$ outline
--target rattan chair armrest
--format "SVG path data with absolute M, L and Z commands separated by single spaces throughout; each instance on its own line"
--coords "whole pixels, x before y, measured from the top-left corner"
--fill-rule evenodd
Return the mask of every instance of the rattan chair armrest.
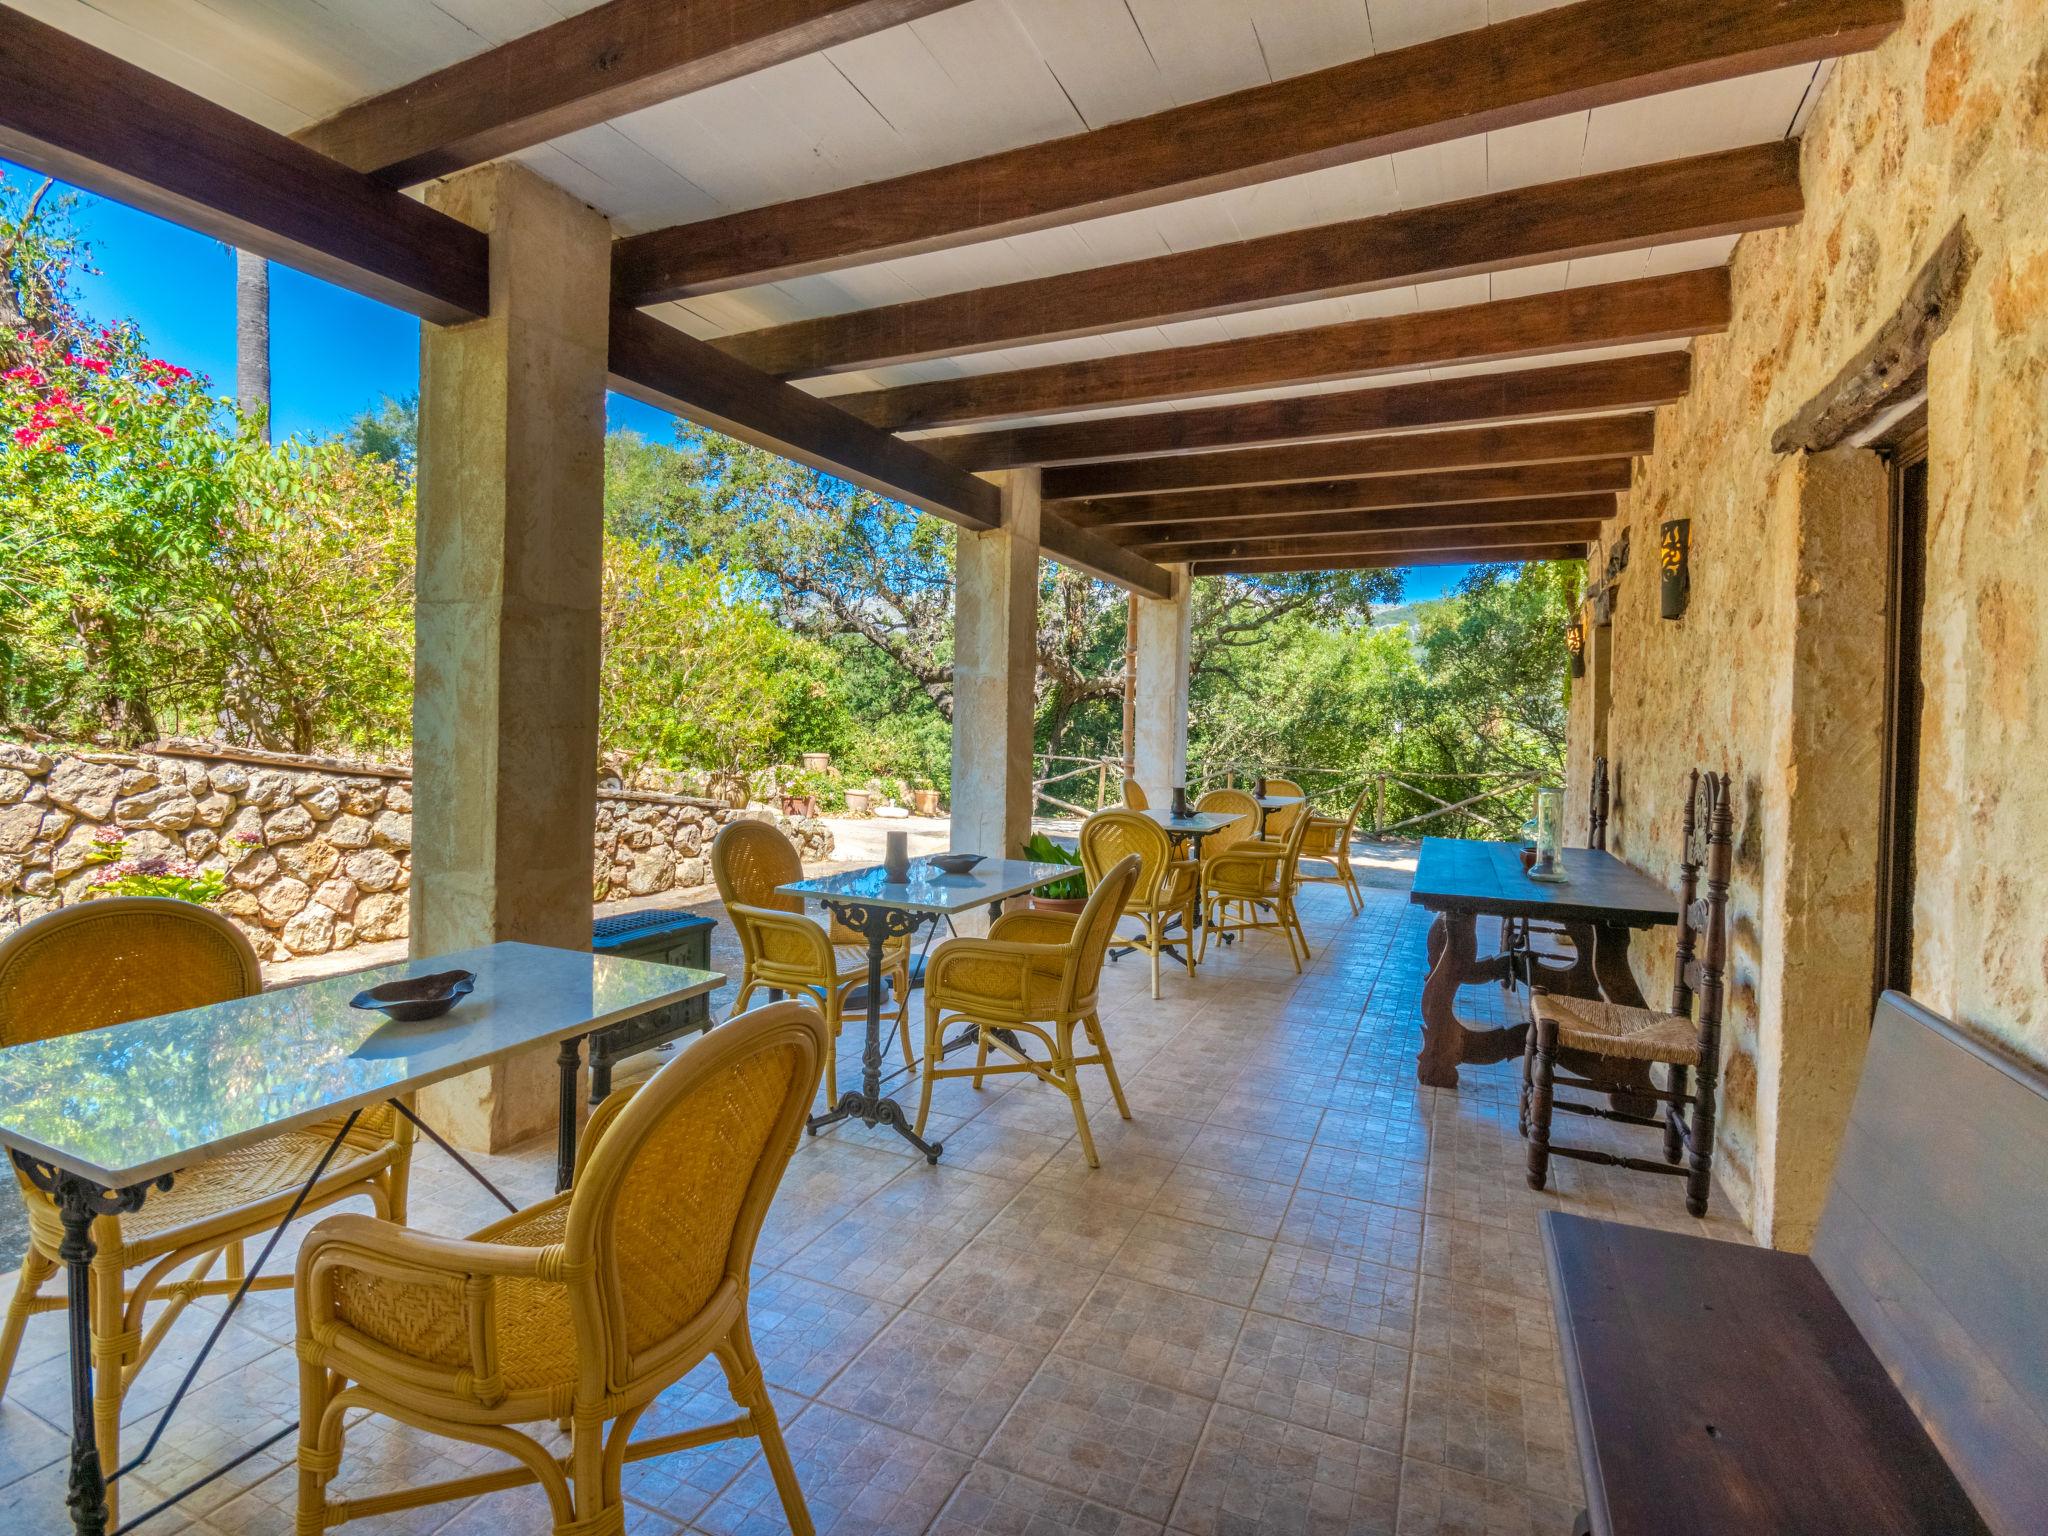
M 1070 941 L 1079 914 L 1037 910 L 1033 909 L 1004 914 L 994 920 L 987 935 L 989 941 L 1053 944 L 1064 944 Z
M 938 946 L 928 959 L 926 969 L 926 995 L 943 1008 L 957 1006 L 946 998 L 950 972 L 968 966 L 995 966 L 1008 973 L 1006 990 L 997 993 L 982 985 L 960 986 L 956 998 L 1024 1004 L 1030 997 L 1033 972 L 1040 968 L 1061 969 L 1068 963 L 1072 952 L 1068 943 L 1050 944 L 979 938 L 956 938 Z
M 490 1276 L 550 1278 L 552 1248 L 507 1245 L 429 1234 L 362 1213 L 345 1213 L 325 1218 L 307 1236 L 300 1250 L 298 1265 L 302 1290 L 308 1278 L 320 1287 L 322 1271 L 341 1264 L 377 1275 L 409 1276 L 420 1281 L 462 1280 Z

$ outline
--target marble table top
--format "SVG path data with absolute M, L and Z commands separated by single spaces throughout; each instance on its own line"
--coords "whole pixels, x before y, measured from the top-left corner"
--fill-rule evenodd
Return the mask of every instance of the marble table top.
M 1205 835 L 1228 827 L 1240 818 L 1236 815 L 1214 812 L 1194 812 L 1184 817 L 1176 817 L 1169 808 L 1151 808 L 1141 813 L 1172 833 Z
M 219 1004 L 0 1049 L 0 1145 L 112 1186 L 136 1184 L 283 1130 L 306 1125 L 713 990 L 724 981 L 719 973 L 510 942 L 423 959 L 398 962 Z M 367 986 L 457 968 L 475 973 L 475 990 L 439 1020 L 395 1025 L 379 1013 L 350 1008 L 349 999 Z
M 1270 812 L 1303 803 L 1305 796 L 1281 796 L 1267 795 L 1254 797 L 1256 803 L 1261 810 Z
M 911 860 L 906 881 L 891 881 L 881 865 L 783 884 L 778 891 L 820 901 L 838 901 L 865 906 L 952 914 L 1023 895 L 1035 889 L 1081 873 L 1079 866 L 1016 860 L 985 860 L 966 875 L 948 875 L 922 857 Z

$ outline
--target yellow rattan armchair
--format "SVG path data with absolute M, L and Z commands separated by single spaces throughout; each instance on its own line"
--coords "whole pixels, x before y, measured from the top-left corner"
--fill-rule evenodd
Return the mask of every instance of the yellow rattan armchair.
M 1300 803 L 1273 811 L 1267 816 L 1261 835 L 1269 840 L 1284 841 L 1297 820 L 1314 815 L 1299 782 L 1283 778 L 1270 778 L 1265 781 L 1267 796 L 1272 797 L 1299 797 Z
M 310 1536 L 349 1520 L 537 1482 L 550 1501 L 555 1536 L 624 1536 L 621 1472 L 624 1463 L 739 1436 L 758 1437 L 793 1532 L 814 1531 L 753 1346 L 748 1325 L 749 1268 L 758 1232 L 797 1141 L 829 1035 L 819 1012 L 806 1001 L 768 1004 L 701 1037 L 633 1092 L 610 1095 L 592 1117 L 571 1188 L 462 1239 L 436 1237 L 358 1215 L 327 1219 L 310 1234 L 299 1256 L 298 1339 L 301 1391 L 297 1532 Z M 518 1467 L 333 1502 L 326 1488 L 341 1467 L 346 1433 L 359 1412 L 376 1413 L 423 1431 L 508 1454 Z M 716 1355 L 741 1414 L 732 1420 L 632 1442 L 632 1430 L 655 1399 L 704 1359 Z M 568 1424 L 570 1451 L 558 1458 L 516 1425 Z
M 1294 903 L 1302 845 L 1310 824 L 1308 817 L 1298 817 L 1285 840 L 1245 838 L 1202 861 L 1203 924 L 1199 949 L 1204 953 L 1209 934 L 1277 929 L 1285 937 L 1297 973 L 1310 952 Z
M 243 1244 L 274 1229 L 341 1127 L 341 1120 L 282 1134 L 179 1173 L 170 1191 L 152 1196 L 141 1210 L 94 1220 L 90 1324 L 96 1434 L 102 1466 L 111 1472 L 118 1464 L 122 1397 L 187 1305 L 199 1298 L 231 1293 L 243 1279 Z M 165 898 L 107 898 L 67 907 L 30 923 L 0 943 L 0 1047 L 20 1044 L 252 995 L 261 989 L 260 966 L 248 941 L 226 918 L 190 903 Z M 302 1209 L 311 1211 L 354 1196 L 367 1196 L 377 1212 L 404 1219 L 412 1126 L 387 1106 L 362 1113 Z M 65 1296 L 40 1294 L 58 1266 L 62 1227 L 55 1202 L 17 1173 L 31 1236 L 0 1336 L 0 1392 L 4 1392 L 30 1315 L 64 1308 Z M 290 1275 L 260 1277 L 252 1289 L 289 1288 Z M 108 1485 L 112 1509 L 118 1484 Z
M 1161 996 L 1161 955 L 1175 945 L 1191 976 L 1194 969 L 1193 935 L 1199 887 L 1198 866 L 1193 860 L 1176 859 L 1169 834 L 1156 822 L 1134 810 L 1109 810 L 1096 813 L 1083 823 L 1078 840 L 1084 868 L 1090 887 L 1099 884 L 1111 868 L 1128 855 L 1140 859 L 1140 869 L 1125 911 L 1143 924 L 1143 934 L 1120 939 L 1150 956 L 1151 997 Z M 1180 918 L 1181 932 L 1175 937 L 1166 933 L 1169 921 Z
M 1341 818 L 1311 815 L 1303 844 L 1299 883 L 1334 883 L 1342 888 L 1355 916 L 1362 910 L 1362 896 L 1350 860 L 1351 841 L 1370 788 L 1369 784 L 1359 791 L 1346 816 Z
M 1149 799 L 1141 784 L 1134 779 L 1126 778 L 1123 785 L 1124 806 L 1128 809 L 1141 812 L 1149 809 Z
M 931 953 L 926 972 L 926 1029 L 923 1082 L 916 1129 L 922 1135 L 936 1079 L 969 1076 L 977 1089 L 986 1074 L 1028 1072 L 1068 1095 L 1088 1165 L 1099 1166 L 1079 1087 L 1078 1067 L 1101 1065 L 1123 1119 L 1131 1116 L 1099 1018 L 1097 996 L 1101 969 L 1118 920 L 1138 878 L 1140 861 L 1132 855 L 1105 872 L 1080 915 L 1031 910 L 998 917 L 986 938 L 952 938 Z M 960 1023 L 976 1028 L 977 1060 L 972 1068 L 945 1069 L 939 1065 L 945 1030 Z M 1014 1039 L 1022 1032 L 1044 1043 L 1049 1056 L 1043 1061 L 1030 1057 Z M 1094 1054 L 1075 1056 L 1073 1035 L 1083 1029 Z M 1012 1059 L 989 1065 L 991 1045 Z
M 1240 842 L 1257 836 L 1259 811 L 1255 798 L 1247 791 L 1226 788 L 1209 790 L 1199 797 L 1195 807 L 1198 813 L 1230 815 L 1238 818 L 1234 823 L 1206 836 L 1202 843 L 1201 860 L 1205 866 Z
M 826 1020 L 828 1040 L 822 1084 L 824 1108 L 831 1108 L 837 1093 L 837 1043 L 849 995 L 868 981 L 868 942 L 833 920 L 828 926 L 805 914 L 801 898 L 779 893 L 778 886 L 804 878 L 799 853 L 782 831 L 762 821 L 735 821 L 720 829 L 712 845 L 711 863 L 718 892 L 743 950 L 743 970 L 732 1012 L 743 1012 L 756 989 L 807 994 L 817 1000 Z M 915 1065 L 909 1022 L 909 941 L 901 937 L 884 945 L 884 973 L 897 995 L 896 1026 L 906 1069 Z

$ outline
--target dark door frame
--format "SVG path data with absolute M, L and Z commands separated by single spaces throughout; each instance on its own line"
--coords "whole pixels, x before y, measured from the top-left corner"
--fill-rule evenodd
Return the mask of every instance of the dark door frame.
M 1923 402 L 1874 445 L 1889 465 L 1888 554 L 1882 778 L 1879 817 L 1874 991 L 1911 989 L 1912 973 L 1913 911 L 1923 692 L 1921 677 L 1926 566 L 1928 442 L 1927 412 Z

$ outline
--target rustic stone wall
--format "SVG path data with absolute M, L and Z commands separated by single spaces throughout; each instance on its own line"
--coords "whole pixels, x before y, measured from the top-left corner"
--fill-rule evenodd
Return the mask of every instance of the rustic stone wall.
M 88 896 L 96 882 L 127 865 L 157 860 L 223 874 L 227 888 L 216 905 L 250 936 L 261 959 L 279 961 L 408 936 L 413 834 L 410 771 L 405 765 L 343 762 L 170 746 L 147 752 L 47 752 L 0 740 L 0 930 Z M 738 810 L 706 800 L 620 788 L 615 777 L 600 786 L 593 863 L 593 899 L 614 900 L 709 884 L 708 845 L 723 822 L 750 815 L 783 823 L 808 861 L 831 856 L 832 834 L 820 821 L 789 822 L 763 807 Z M 119 863 L 107 861 L 117 839 Z
M 1634 554 L 1615 597 L 1606 742 L 1617 789 L 1609 843 L 1630 860 L 1674 881 L 1684 775 L 1696 763 L 1734 775 L 1737 844 L 1720 1174 L 1760 1237 L 1791 1247 L 1808 1240 L 1860 1062 L 1871 995 L 1885 586 L 1885 475 L 1874 454 L 1773 455 L 1771 433 L 1826 386 L 1899 306 L 1913 277 L 1961 217 L 1981 254 L 1929 369 L 1930 521 L 1914 991 L 1963 1027 L 2029 1060 L 2048 1061 L 2048 780 L 2037 764 L 2048 721 L 2048 528 L 2048 0 L 1909 0 L 1905 25 L 1880 50 L 1838 64 L 1804 132 L 1805 217 L 1795 228 L 1745 236 L 1734 256 L 1734 325 L 1697 343 L 1692 393 L 1659 413 L 1656 452 L 1643 461 L 1606 545 L 1628 529 Z M 1692 519 L 1692 602 L 1682 621 L 1658 618 L 1656 552 L 1660 522 Z M 1572 806 L 1582 816 L 1585 769 L 1603 728 L 1585 684 L 1573 691 Z M 1669 930 L 1637 945 L 1638 971 L 1653 998 L 1669 988 Z

